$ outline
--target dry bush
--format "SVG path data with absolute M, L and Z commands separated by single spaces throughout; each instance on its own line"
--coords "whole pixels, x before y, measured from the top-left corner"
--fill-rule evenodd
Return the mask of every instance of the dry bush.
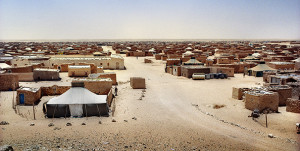
M 214 104 L 213 108 L 215 109 L 219 109 L 225 107 L 226 105 L 221 104 L 223 105 Z

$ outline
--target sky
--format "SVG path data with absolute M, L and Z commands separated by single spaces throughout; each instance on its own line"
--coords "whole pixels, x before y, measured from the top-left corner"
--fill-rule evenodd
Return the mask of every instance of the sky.
M 0 40 L 8 40 L 53 39 L 300 39 L 300 0 L 0 0 Z

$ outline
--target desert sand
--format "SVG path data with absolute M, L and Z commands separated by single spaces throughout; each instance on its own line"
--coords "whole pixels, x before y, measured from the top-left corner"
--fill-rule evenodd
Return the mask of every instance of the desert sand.
M 264 114 L 255 121 L 248 117 L 252 111 L 245 109 L 243 101 L 232 99 L 232 87 L 240 85 L 250 86 L 259 86 L 263 84 L 262 78 L 248 77 L 243 78 L 243 74 L 235 74 L 235 77 L 227 79 L 216 79 L 195 81 L 187 78 L 174 76 L 164 72 L 164 62 L 151 57 L 147 57 L 154 62 L 150 64 L 143 63 L 145 58 L 125 57 L 125 65 L 128 70 L 116 70 L 118 83 L 118 95 L 114 103 L 109 117 L 62 118 L 58 119 L 44 118 L 42 111 L 42 103 L 49 100 L 52 96 L 43 97 L 40 103 L 35 107 L 37 119 L 33 121 L 32 106 L 24 106 L 18 107 L 18 111 L 21 115 L 16 114 L 12 107 L 12 101 L 17 92 L 0 92 L 0 121 L 7 121 L 10 125 L 0 125 L 0 143 L 11 145 L 17 150 L 29 149 L 34 150 L 292 150 L 300 150 L 300 135 L 296 133 L 295 123 L 300 122 L 300 114 L 286 112 L 284 107 L 279 108 L 279 113 L 268 114 L 268 128 L 265 127 L 265 119 Z M 21 86 L 38 87 L 42 85 L 69 85 L 72 79 L 67 77 L 67 73 L 59 73 L 63 81 L 49 82 L 20 82 Z M 131 89 L 129 81 L 130 77 L 145 77 L 147 89 Z M 214 110 L 213 105 L 225 105 L 221 108 Z M 267 134 L 273 134 L 275 138 L 269 138 Z M 48 127 L 49 123 L 53 122 L 54 126 Z M 72 126 L 65 125 L 70 122 Z M 113 118 L 117 122 L 112 122 Z M 34 122 L 34 126 L 29 125 Z

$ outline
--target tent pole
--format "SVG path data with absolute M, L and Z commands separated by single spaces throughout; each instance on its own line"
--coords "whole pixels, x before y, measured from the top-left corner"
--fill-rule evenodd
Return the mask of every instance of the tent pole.
M 66 105 L 65 116 L 65 120 L 66 118 L 67 111 L 67 107 Z
M 56 106 L 55 106 L 52 118 L 52 123 L 53 121 L 53 120 L 55 113 L 57 105 L 56 103 Z
M 98 105 L 97 103 L 97 108 L 99 115 L 99 119 L 101 115 L 100 112 Z
M 86 115 L 86 119 L 87 117 L 87 112 L 86 103 L 85 105 Z

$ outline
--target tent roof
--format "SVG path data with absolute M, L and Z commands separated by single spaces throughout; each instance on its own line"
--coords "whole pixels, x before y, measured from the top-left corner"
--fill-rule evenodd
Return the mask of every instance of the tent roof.
M 254 67 L 249 69 L 249 70 L 258 71 L 269 71 L 274 70 L 274 71 L 277 69 L 274 69 L 265 64 L 258 64 L 258 65 Z
M 55 97 L 49 100 L 47 104 L 104 104 L 106 103 L 107 95 L 97 95 L 90 91 L 84 88 L 80 87 L 71 87 L 70 89 L 61 95 L 57 97 Z

